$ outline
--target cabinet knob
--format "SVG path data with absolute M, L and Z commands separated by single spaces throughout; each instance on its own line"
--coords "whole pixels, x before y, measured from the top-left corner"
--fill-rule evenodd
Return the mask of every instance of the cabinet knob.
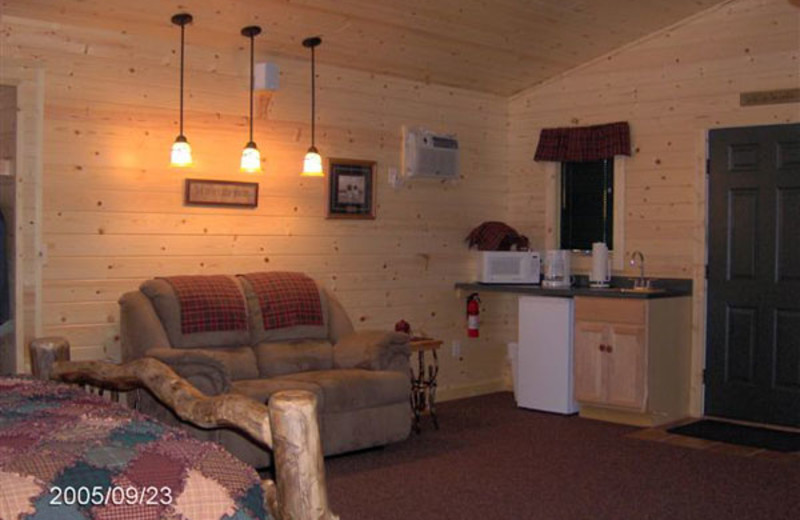
M 606 345 L 606 352 L 611 353 L 613 350 L 611 345 Z
M 602 352 L 604 352 L 606 350 L 606 346 L 604 344 L 600 344 L 599 346 L 599 350 Z

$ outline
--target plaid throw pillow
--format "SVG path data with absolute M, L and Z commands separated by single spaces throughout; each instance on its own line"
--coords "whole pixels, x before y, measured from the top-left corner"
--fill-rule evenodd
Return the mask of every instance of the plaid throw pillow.
M 247 318 L 245 300 L 235 281 L 229 277 L 222 275 L 210 276 L 175 276 L 162 278 L 171 285 L 176 294 L 180 310 L 181 320 L 181 330 L 183 334 L 236 330 L 243 330 L 247 328 Z
M 263 318 L 264 330 L 276 329 L 301 325 L 312 325 L 319 326 L 323 325 L 322 307 L 318 289 L 315 281 L 303 273 L 285 272 L 262 272 L 242 275 L 251 285 L 258 298 Z

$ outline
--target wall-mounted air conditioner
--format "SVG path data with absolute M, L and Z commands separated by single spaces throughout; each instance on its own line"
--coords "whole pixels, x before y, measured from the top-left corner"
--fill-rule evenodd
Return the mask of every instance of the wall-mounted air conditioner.
M 459 177 L 459 143 L 454 135 L 436 134 L 423 128 L 415 127 L 403 127 L 403 177 L 412 178 L 455 179 Z

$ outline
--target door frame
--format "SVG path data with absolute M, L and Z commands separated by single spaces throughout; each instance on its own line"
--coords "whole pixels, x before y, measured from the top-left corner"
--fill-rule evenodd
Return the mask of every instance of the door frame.
M 695 163 L 696 180 L 695 184 L 696 202 L 694 219 L 695 224 L 693 256 L 692 324 L 690 367 L 689 414 L 697 418 L 705 414 L 705 387 L 703 376 L 706 367 L 707 335 L 707 310 L 708 298 L 706 270 L 708 263 L 709 204 L 709 182 L 708 167 L 710 159 L 709 133 L 712 128 L 705 128 L 696 133 L 696 146 Z
M 15 346 L 15 368 L 17 373 L 30 373 L 30 358 L 27 347 L 30 341 L 43 334 L 42 297 L 42 265 L 45 259 L 42 236 L 43 195 L 42 183 L 44 128 L 44 69 L 41 64 L 5 59 L 0 70 L 0 84 L 16 87 L 17 106 L 15 158 L 13 168 L 15 178 L 22 178 L 24 182 L 16 182 L 14 217 L 14 262 L 13 311 Z M 25 204 L 33 200 L 33 207 Z

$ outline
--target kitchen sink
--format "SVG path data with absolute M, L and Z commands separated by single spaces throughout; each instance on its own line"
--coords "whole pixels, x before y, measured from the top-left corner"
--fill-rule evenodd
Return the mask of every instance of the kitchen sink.
M 630 288 L 617 288 L 616 290 L 623 293 L 633 293 L 650 294 L 654 294 L 666 292 L 666 289 L 653 287 L 634 287 Z
M 617 287 L 607 287 L 605 288 L 591 288 L 591 291 L 603 292 L 620 293 L 649 294 L 657 294 L 666 292 L 666 289 L 653 287 L 627 287 L 623 288 Z

